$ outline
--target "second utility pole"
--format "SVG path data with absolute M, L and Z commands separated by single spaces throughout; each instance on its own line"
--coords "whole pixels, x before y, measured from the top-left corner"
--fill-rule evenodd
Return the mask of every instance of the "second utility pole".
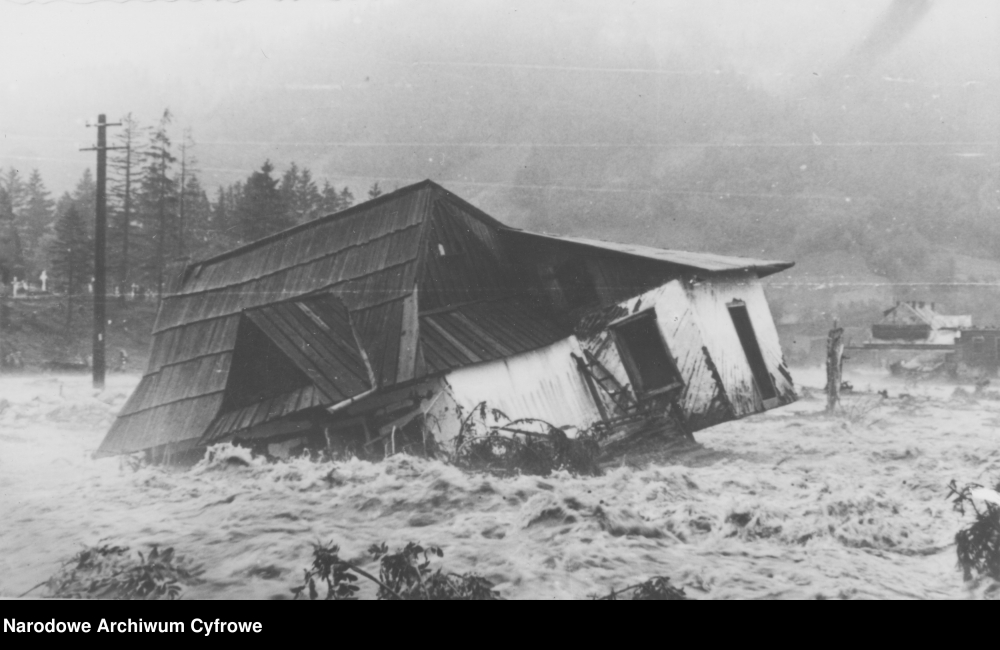
M 106 127 L 120 124 L 106 124 L 106 116 L 100 113 L 96 126 L 98 130 L 96 147 L 84 150 L 97 150 L 97 173 L 95 235 L 94 239 L 95 247 L 93 295 L 94 301 L 94 326 L 92 355 L 93 385 L 94 389 L 103 389 L 105 384 L 105 338 L 106 316 L 105 304 L 107 295 L 106 284 L 106 226 L 107 222 L 106 209 L 106 153 L 109 148 L 106 144 Z

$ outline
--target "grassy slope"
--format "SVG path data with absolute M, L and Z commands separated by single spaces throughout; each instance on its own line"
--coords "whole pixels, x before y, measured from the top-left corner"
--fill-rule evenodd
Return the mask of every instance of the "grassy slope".
M 84 360 L 91 353 L 93 312 L 91 303 L 88 298 L 75 299 L 71 328 L 67 330 L 66 298 L 47 296 L 27 299 L 4 299 L 0 327 L 0 339 L 4 355 L 13 350 L 20 351 L 27 369 L 38 368 L 47 361 L 75 362 Z M 126 350 L 129 358 L 128 370 L 139 373 L 145 366 L 148 356 L 152 330 L 156 314 L 156 302 L 135 302 L 123 305 L 111 300 L 107 308 L 108 323 L 106 334 L 108 368 L 114 368 L 118 361 L 120 348 Z

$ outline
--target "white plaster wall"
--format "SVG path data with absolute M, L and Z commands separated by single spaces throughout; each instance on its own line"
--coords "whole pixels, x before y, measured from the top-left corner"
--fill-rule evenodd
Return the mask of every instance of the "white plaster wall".
M 737 416 L 763 411 L 763 405 L 754 387 L 752 373 L 727 307 L 728 303 L 736 299 L 744 301 L 766 364 L 779 394 L 793 389 L 792 385 L 778 369 L 783 361 L 778 335 L 760 282 L 752 273 L 713 277 L 711 281 L 688 286 L 679 281 L 673 281 L 633 298 L 619 303 L 631 315 L 651 308 L 655 309 L 660 330 L 685 384 L 685 390 L 681 397 L 682 406 L 688 414 L 705 414 L 718 395 L 718 389 L 705 353 L 706 348 L 725 387 L 726 395 Z M 613 340 L 607 332 L 602 332 L 582 342 L 623 385 L 630 382 Z
M 756 275 L 748 272 L 724 277 L 716 277 L 710 282 L 699 283 L 688 290 L 704 339 L 721 377 L 736 414 L 740 416 L 763 410 L 761 399 L 754 387 L 753 376 L 728 309 L 727 305 L 737 299 L 745 303 L 768 371 L 779 394 L 790 391 L 794 388 L 779 370 L 783 360 L 778 334 L 760 282 Z
M 572 426 L 583 429 L 589 426 L 601 418 L 585 383 L 570 354 L 581 356 L 581 349 L 573 336 L 543 348 L 513 356 L 506 359 L 474 365 L 453 371 L 443 379 L 437 392 L 442 394 L 427 400 L 428 418 L 436 422 L 430 426 L 439 444 L 447 446 L 459 432 L 457 413 L 458 405 L 466 415 L 481 402 L 486 401 L 488 407 L 501 410 L 512 419 L 531 417 L 544 420 L 556 426 Z
M 673 281 L 638 296 L 619 303 L 631 315 L 651 308 L 655 308 L 658 325 L 685 385 L 681 400 L 682 406 L 687 413 L 701 413 L 707 410 L 717 392 L 717 388 L 704 356 L 702 335 L 692 303 L 680 281 Z M 609 333 L 605 331 L 583 342 L 606 368 L 624 385 L 631 383 L 620 357 L 617 347 Z

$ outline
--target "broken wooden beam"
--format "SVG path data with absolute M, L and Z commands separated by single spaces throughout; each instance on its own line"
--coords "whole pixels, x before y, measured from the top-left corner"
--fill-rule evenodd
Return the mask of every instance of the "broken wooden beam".
M 842 378 L 842 364 L 844 347 L 843 336 L 844 329 L 837 326 L 836 320 L 833 328 L 828 334 L 827 349 L 827 411 L 832 412 L 836 407 L 839 401 L 839 395 Z

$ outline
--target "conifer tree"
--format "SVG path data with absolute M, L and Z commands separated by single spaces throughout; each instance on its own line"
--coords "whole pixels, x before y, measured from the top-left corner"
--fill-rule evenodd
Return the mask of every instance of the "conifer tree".
M 301 169 L 293 162 L 288 170 L 283 174 L 280 188 L 280 192 L 284 201 L 289 219 L 293 223 L 303 223 L 319 216 L 322 198 L 312 178 L 311 173 L 306 167 Z
M 240 237 L 245 242 L 251 242 L 294 225 L 288 217 L 278 186 L 279 180 L 271 176 L 274 168 L 268 159 L 258 171 L 253 172 L 246 182 L 237 206 L 237 218 L 240 225 Z
M 0 183 L 0 279 L 4 284 L 8 283 L 15 277 L 24 277 L 24 264 L 19 235 L 15 226 L 14 215 L 14 210 L 11 197 L 4 186 Z
M 368 199 L 371 200 L 376 198 L 382 195 L 382 190 L 379 185 L 378 181 L 375 181 L 368 191 Z
M 325 181 L 320 196 L 320 212 L 324 215 L 335 213 L 341 211 L 341 202 L 340 197 L 335 187 L 330 184 L 329 181 Z
M 308 168 L 303 168 L 299 176 L 298 182 L 296 186 L 296 196 L 297 198 L 296 209 L 297 223 L 301 223 L 312 220 L 321 216 L 321 197 L 319 191 L 310 171 Z
M 67 297 L 67 333 L 72 331 L 72 320 L 74 296 L 82 291 L 90 281 L 93 257 L 89 225 L 76 200 L 65 193 L 57 209 L 58 216 L 55 225 L 55 237 L 51 244 L 52 276 L 53 282 L 60 287 Z
M 81 214 L 86 224 L 93 224 L 95 220 L 96 210 L 96 198 L 97 186 L 90 168 L 86 168 L 77 184 L 72 195 L 72 200 Z
M 171 142 L 168 132 L 172 117 L 168 108 L 163 114 L 157 126 L 152 133 L 144 155 L 143 175 L 139 193 L 140 213 L 140 225 L 146 249 L 145 257 L 150 261 L 146 269 L 149 281 L 156 284 L 158 296 L 162 294 L 166 264 L 176 255 L 177 247 L 176 229 L 177 189 L 175 179 L 171 176 L 176 159 L 171 150 Z
M 109 163 L 109 200 L 112 217 L 109 224 L 108 241 L 109 267 L 115 271 L 120 292 L 123 297 L 132 283 L 136 256 L 136 248 L 133 241 L 134 222 L 136 218 L 136 191 L 142 181 L 142 165 L 144 153 L 141 141 L 144 130 L 130 112 L 121 119 L 122 126 L 116 137 L 116 145 L 119 149 L 113 150 Z
M 178 217 L 176 227 L 177 252 L 180 257 L 185 257 L 191 254 L 189 247 L 190 231 L 193 225 L 189 215 L 190 201 L 200 200 L 198 193 L 204 194 L 197 182 L 193 188 L 195 194 L 189 197 L 187 193 L 189 179 L 195 179 L 197 161 L 191 152 L 194 144 L 190 129 L 185 129 L 180 146 L 180 176 L 178 186 Z
M 43 247 L 44 236 L 53 228 L 55 202 L 51 199 L 38 170 L 34 168 L 25 186 L 25 206 L 20 218 L 20 229 L 22 243 L 29 273 L 34 275 L 43 270 L 47 259 L 47 252 Z
M 346 185 L 341 192 L 339 196 L 340 204 L 340 209 L 343 210 L 351 207 L 354 203 L 354 198 L 353 194 Z
M 211 204 L 206 194 L 197 175 L 189 171 L 186 174 L 186 181 L 181 194 L 182 199 L 185 210 L 185 229 L 186 251 L 192 258 L 201 259 L 208 257 L 214 254 L 213 212 Z
M 21 215 L 26 206 L 27 197 L 25 184 L 18 169 L 10 167 L 0 180 L 0 185 L 5 191 L 7 198 L 7 204 L 6 208 L 8 212 L 7 217 L 17 222 L 19 215 Z

